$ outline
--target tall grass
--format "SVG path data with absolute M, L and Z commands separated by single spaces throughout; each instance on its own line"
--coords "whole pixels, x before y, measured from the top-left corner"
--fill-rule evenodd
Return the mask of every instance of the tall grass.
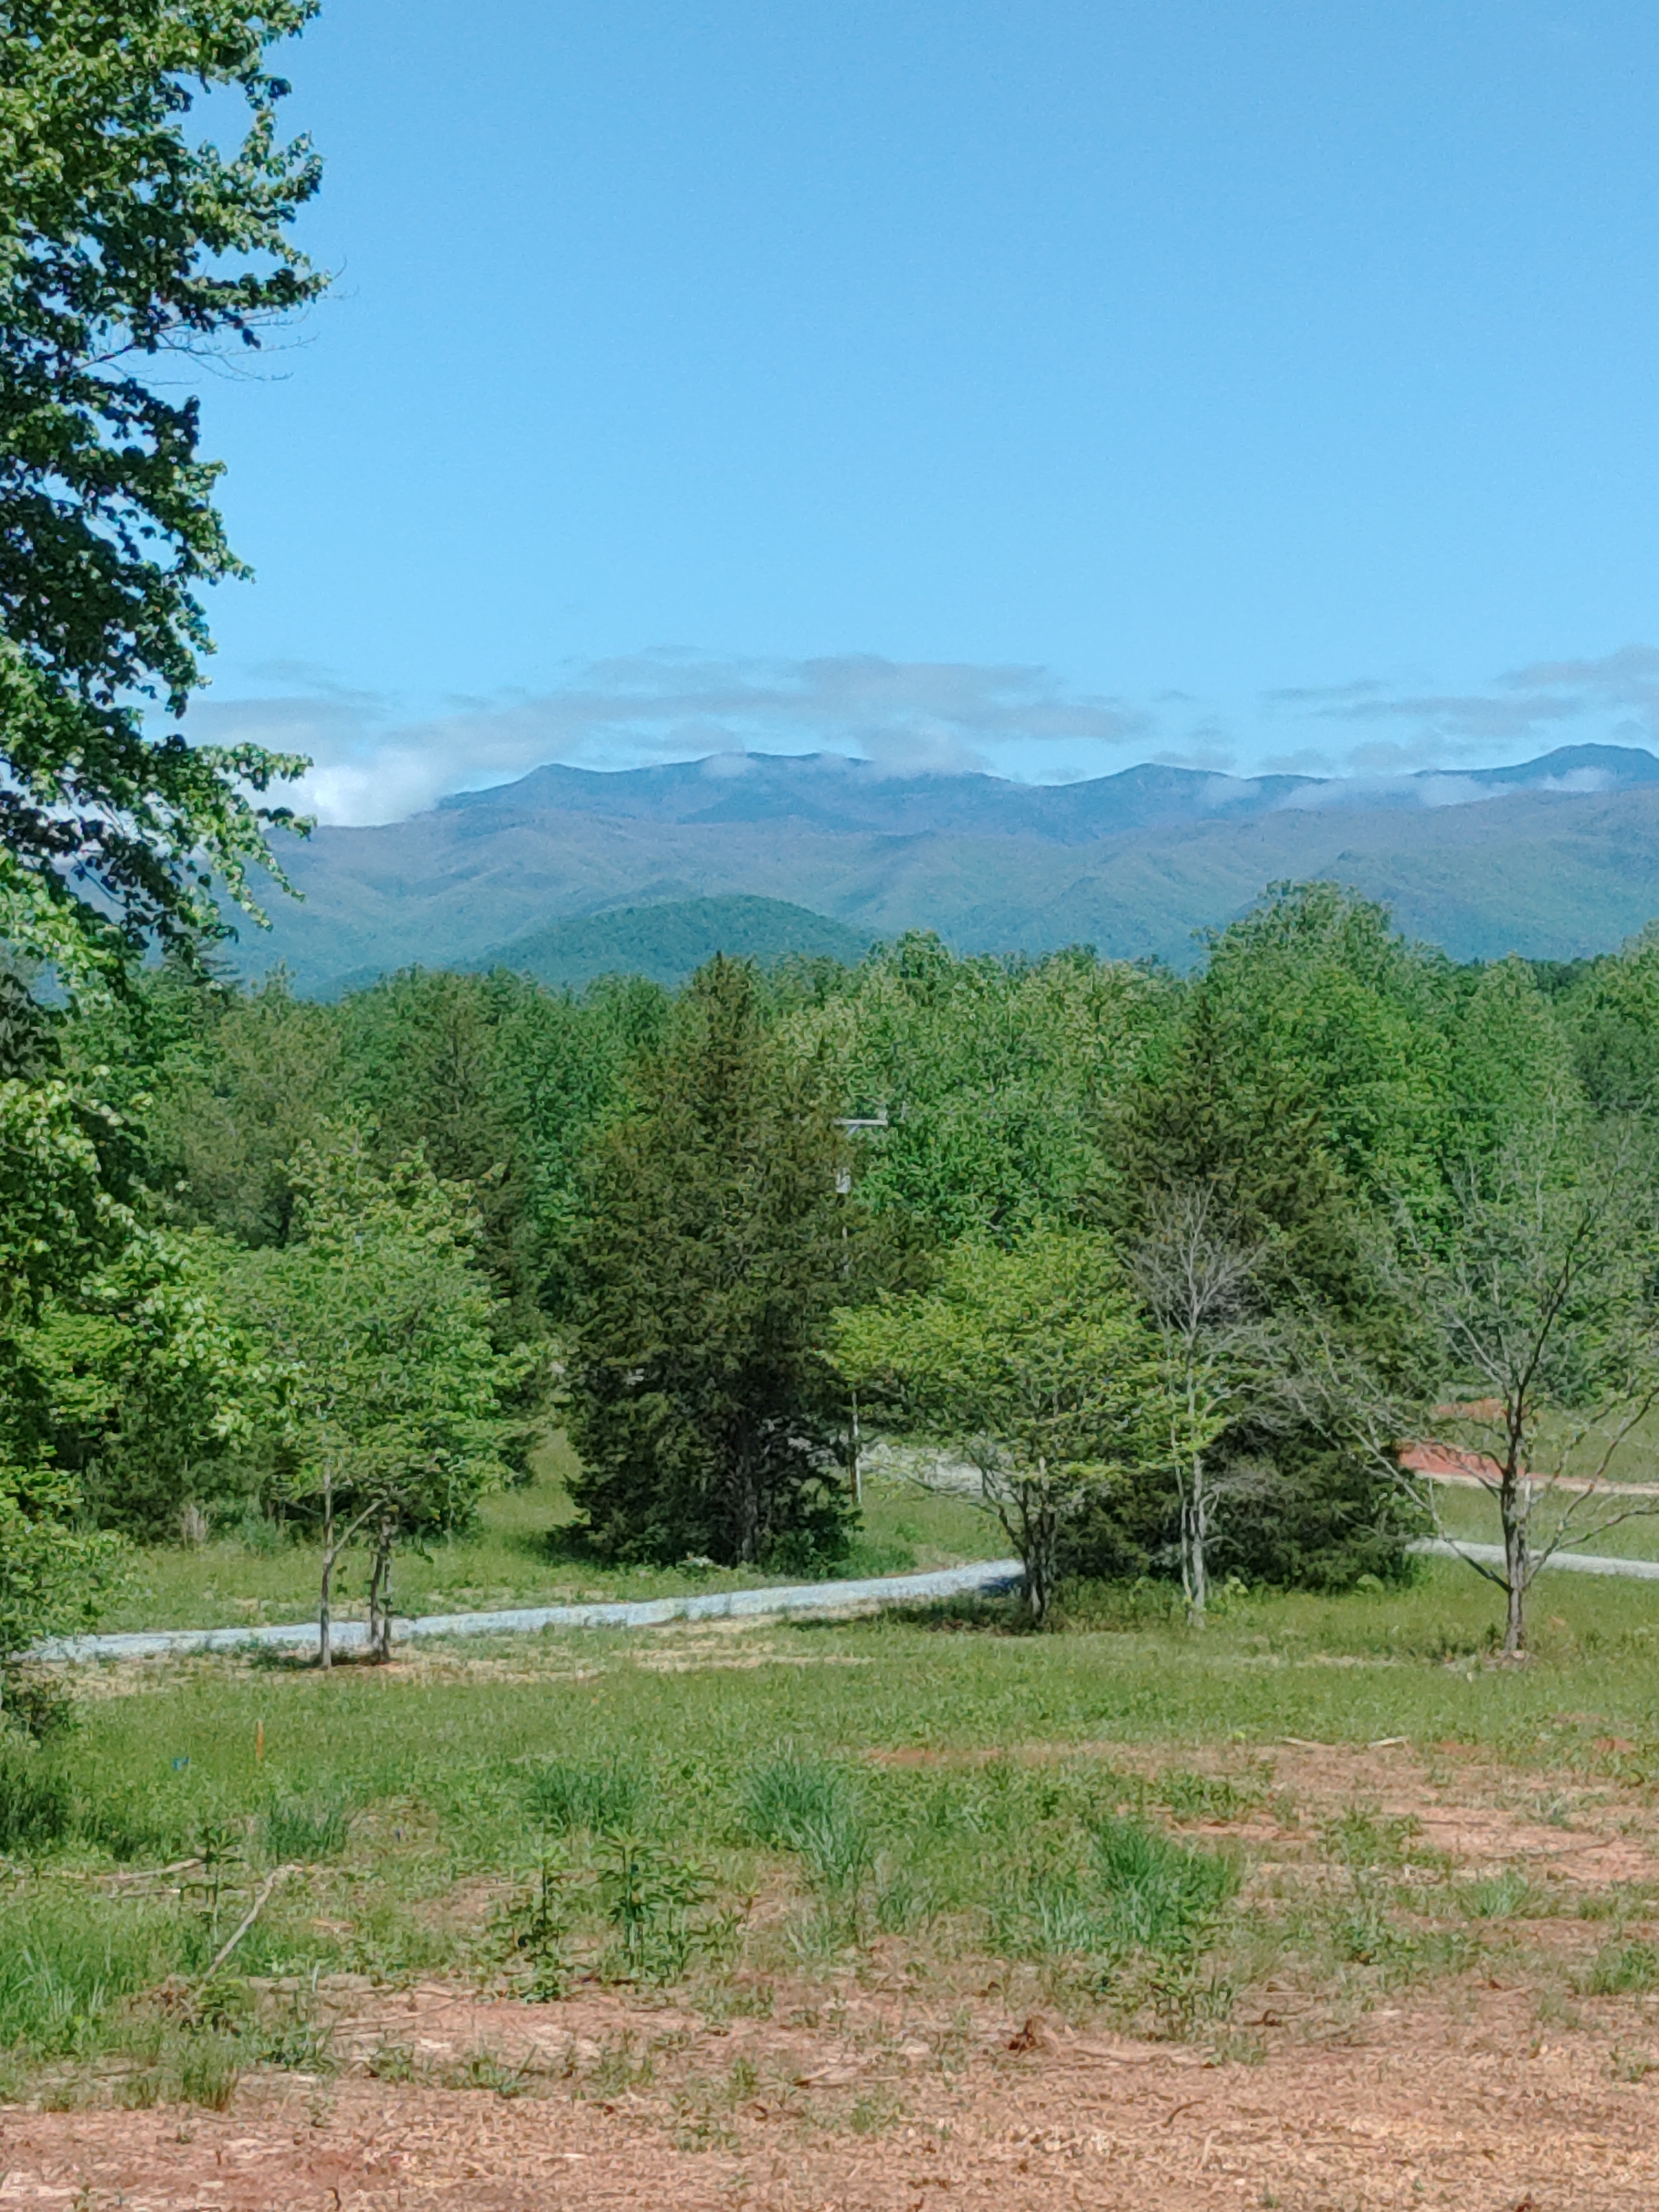
M 272 1864 L 318 1863 L 338 1857 L 347 1844 L 352 1817 L 349 1807 L 337 1799 L 322 1802 L 288 1797 L 270 1805 L 258 1822 L 263 1856 Z
M 60 1844 L 74 1832 L 76 1823 L 76 1794 L 68 1775 L 40 1753 L 21 1747 L 0 1747 L 0 1855 L 12 1856 L 33 1852 Z
M 1011 1954 L 1052 1958 L 1074 1956 L 1108 1971 L 1135 1954 L 1145 1952 L 1169 1960 L 1188 1957 L 1213 1938 L 1222 1911 L 1237 1890 L 1239 1872 L 1231 1856 L 1176 1842 L 1132 1818 L 1114 1816 L 1094 1826 L 1087 1852 L 1071 1865 L 1027 1870 L 994 1912 L 995 1943 Z
M 832 1892 L 843 1892 L 854 1886 L 871 1864 L 874 1851 L 860 1790 L 848 1772 L 827 1763 L 789 1754 L 760 1765 L 745 1778 L 742 1791 L 742 1812 L 746 1830 L 757 1842 L 799 1855 L 817 1882 Z
M 562 1835 L 585 1831 L 596 1834 L 626 1832 L 640 1824 L 647 1794 L 644 1778 L 635 1768 L 617 1758 L 601 1763 L 550 1759 L 532 1769 L 525 1787 L 525 1805 L 533 1818 L 553 1834 Z
M 47 2057 L 76 2053 L 89 2047 L 120 2002 L 166 1978 L 178 1958 L 179 1917 L 170 1910 L 129 1902 L 115 1905 L 83 1893 L 35 1894 L 0 1906 L 0 2047 Z

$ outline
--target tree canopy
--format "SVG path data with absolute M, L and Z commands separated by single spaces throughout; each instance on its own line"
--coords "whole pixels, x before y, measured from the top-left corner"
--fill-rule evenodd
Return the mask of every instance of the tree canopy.
M 1216 938 L 1190 978 L 1071 951 L 1040 960 L 962 957 L 921 936 L 844 967 L 711 963 L 677 998 L 635 978 L 554 993 L 518 976 L 410 972 L 319 1005 L 276 976 L 251 988 L 166 962 L 116 997 L 60 1011 L 0 991 L 0 1060 L 12 1191 L 9 1480 L 40 1543 L 113 1534 L 167 1540 L 185 1516 L 224 1530 L 322 1523 L 370 1549 L 382 1611 L 394 1546 L 461 1514 L 480 1486 L 515 1474 L 528 1425 L 568 1421 L 577 1534 L 611 1559 L 714 1559 L 812 1571 L 842 1555 L 858 1522 L 856 1426 L 902 1430 L 970 1464 L 1028 1562 L 1032 1604 L 1047 1615 L 1066 1575 L 1147 1575 L 1184 1583 L 1195 1614 L 1217 1582 L 1337 1588 L 1405 1575 L 1439 1492 L 1398 1467 L 1399 1445 L 1437 1438 L 1486 1462 L 1521 1591 L 1546 1548 L 1629 1501 L 1565 1509 L 1598 1435 L 1651 1478 L 1643 1412 L 1656 1311 L 1649 1222 L 1658 1183 L 1647 1066 L 1659 1066 L 1652 940 L 1560 970 L 1514 960 L 1462 967 L 1400 938 L 1370 903 L 1321 884 L 1282 887 Z M 1511 1388 L 1493 1359 L 1534 1339 L 1537 1354 Z M 1566 1291 L 1546 1296 L 1556 1248 L 1572 1250 Z M 1552 1467 L 1569 1486 L 1526 1522 Z
M 304 1147 L 295 1164 L 299 1197 L 295 1237 L 287 1245 L 223 1253 L 222 1292 L 226 1309 L 260 1357 L 281 1452 L 276 1492 L 284 1504 L 315 1517 L 324 1545 L 322 1605 L 324 1664 L 329 1663 L 330 1577 L 341 1546 L 365 1528 L 375 1550 L 377 1595 L 384 1615 L 392 1547 L 401 1537 L 464 1526 L 483 1492 L 507 1480 L 514 1423 L 507 1407 L 516 1366 L 491 1340 L 495 1302 L 477 1262 L 477 1224 L 463 1191 L 439 1181 L 417 1150 L 377 1174 L 358 1132 L 347 1127 L 322 1148 Z
M 963 1243 L 951 1251 L 933 1287 L 840 1312 L 835 1334 L 836 1357 L 848 1379 L 900 1426 L 954 1447 L 978 1469 L 985 1495 L 1021 1558 L 1031 1611 L 1042 1621 L 1055 1593 L 1066 1528 L 1089 1498 L 1162 1455 L 1164 1441 L 1151 1414 L 1156 1396 L 1157 1343 L 1140 1319 L 1111 1249 L 1097 1237 L 1037 1231 L 1010 1249 Z

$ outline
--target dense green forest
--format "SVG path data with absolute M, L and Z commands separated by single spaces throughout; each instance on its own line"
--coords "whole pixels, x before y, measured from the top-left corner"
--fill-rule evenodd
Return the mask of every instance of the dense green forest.
M 94 1617 L 129 1544 L 239 1530 L 250 1543 L 317 1540 L 324 1578 L 349 1544 L 372 1557 L 371 1606 L 399 1542 L 464 1525 L 487 1489 L 519 1480 L 536 1436 L 563 1423 L 578 1449 L 580 1521 L 598 1555 L 831 1569 L 855 1523 L 858 1449 L 874 1431 L 924 1440 L 970 1463 L 1024 1560 L 1035 1614 L 1072 1576 L 1178 1578 L 1195 1617 L 1218 1579 L 1333 1588 L 1401 1577 L 1425 1504 L 1398 1473 L 1395 1447 L 1430 1424 L 1489 1455 L 1504 1494 L 1513 1640 L 1545 1536 L 1527 1472 L 1621 1473 L 1659 1383 L 1650 1113 L 1659 1063 L 1659 938 L 1573 966 L 1457 963 L 1402 939 L 1380 908 L 1323 884 L 1281 889 L 1214 940 L 1190 978 L 1073 950 L 1037 962 L 960 957 L 915 934 L 857 963 L 711 961 L 677 994 L 625 975 L 557 993 L 515 975 L 408 971 L 330 1005 L 164 963 L 56 1012 L 10 981 L 0 1026 L 4 1501 L 0 1502 L 0 1648 Z

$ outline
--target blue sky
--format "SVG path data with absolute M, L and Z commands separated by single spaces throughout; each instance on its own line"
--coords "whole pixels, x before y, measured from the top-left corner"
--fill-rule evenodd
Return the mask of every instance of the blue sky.
M 1364 771 L 1517 758 L 1580 738 L 1659 738 L 1659 15 L 1626 0 L 335 0 L 284 61 L 329 173 L 305 234 L 338 287 L 247 379 L 210 378 L 204 408 L 234 538 L 258 578 L 214 594 L 215 684 L 188 723 L 199 736 L 258 735 L 318 754 L 313 797 L 332 819 L 383 819 L 551 757 L 602 766 L 738 747 L 865 750 L 898 767 L 981 765 L 1039 778 L 1104 773 L 1144 757 Z

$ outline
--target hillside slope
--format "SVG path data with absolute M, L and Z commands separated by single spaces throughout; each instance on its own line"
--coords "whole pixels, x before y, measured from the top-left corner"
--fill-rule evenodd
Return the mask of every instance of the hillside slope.
M 626 973 L 643 975 L 668 986 L 678 986 L 718 951 L 769 965 L 789 955 L 832 958 L 851 965 L 864 956 L 870 935 L 785 901 L 742 895 L 639 906 L 546 925 L 486 952 L 471 965 L 481 968 L 507 967 L 555 988 L 578 988 L 604 974 Z

